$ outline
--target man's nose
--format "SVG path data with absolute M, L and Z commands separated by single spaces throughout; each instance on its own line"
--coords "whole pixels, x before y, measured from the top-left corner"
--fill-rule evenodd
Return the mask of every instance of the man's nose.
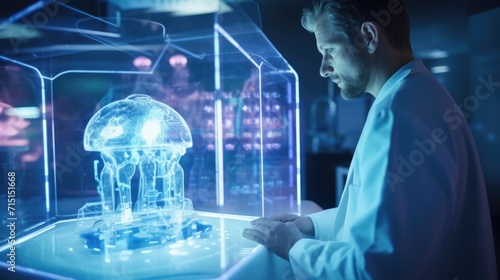
M 333 66 L 332 66 L 323 59 L 320 68 L 320 75 L 323 77 L 328 77 L 332 74 L 334 70 Z

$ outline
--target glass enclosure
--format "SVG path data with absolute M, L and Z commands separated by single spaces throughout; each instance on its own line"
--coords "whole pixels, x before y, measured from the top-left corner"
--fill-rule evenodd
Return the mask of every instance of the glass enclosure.
M 104 195 L 99 187 L 105 163 L 99 149 L 85 149 L 85 129 L 94 115 L 106 106 L 119 101 L 141 96 L 167 106 L 178 114 L 190 131 L 191 143 L 175 156 L 179 167 L 175 173 L 179 177 L 175 194 L 181 193 L 192 205 L 188 206 L 201 216 L 200 220 L 213 226 L 214 232 L 234 227 L 233 236 L 241 234 L 242 221 L 248 221 L 248 216 L 260 216 L 275 212 L 298 212 L 300 201 L 298 79 L 296 73 L 269 41 L 248 13 L 248 9 L 256 6 L 243 1 L 77 1 L 61 0 L 57 1 L 28 1 L 25 7 L 2 12 L 3 21 L 0 25 L 0 153 L 2 224 L 0 235 L 3 265 L 8 261 L 9 242 L 14 238 L 19 250 L 42 232 L 71 232 L 79 212 L 94 215 L 90 209 L 94 205 L 102 213 L 104 205 L 112 205 L 107 214 L 124 213 L 117 179 L 111 182 L 105 202 L 100 203 Z M 146 191 L 133 188 L 144 183 L 139 168 L 160 175 L 143 164 L 129 167 L 131 207 L 140 207 L 146 193 L 166 197 L 166 188 L 156 181 L 156 186 Z M 157 136 L 158 127 L 150 123 L 144 130 Z M 239 259 L 235 258 L 223 266 L 221 274 Z M 226 223 L 212 217 L 228 217 L 236 221 Z M 138 113 L 150 111 L 152 107 L 143 107 Z M 134 117 L 125 111 L 124 116 Z M 15 223 L 15 230 L 9 229 Z

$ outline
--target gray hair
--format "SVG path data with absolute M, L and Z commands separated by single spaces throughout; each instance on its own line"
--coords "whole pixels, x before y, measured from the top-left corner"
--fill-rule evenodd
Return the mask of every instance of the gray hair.
M 346 35 L 352 43 L 355 43 L 356 37 L 363 23 L 369 21 L 377 21 L 387 36 L 391 46 L 397 49 L 411 49 L 410 38 L 410 26 L 408 14 L 402 0 L 313 0 L 313 2 L 308 8 L 304 9 L 301 21 L 303 27 L 310 32 L 314 32 L 315 25 L 322 16 L 326 16 L 326 21 L 332 30 L 339 31 Z M 378 12 L 383 12 L 388 13 L 387 8 L 391 1 L 394 5 L 394 1 L 403 7 L 399 12 L 390 14 L 390 20 L 382 23 L 380 17 L 376 18 Z

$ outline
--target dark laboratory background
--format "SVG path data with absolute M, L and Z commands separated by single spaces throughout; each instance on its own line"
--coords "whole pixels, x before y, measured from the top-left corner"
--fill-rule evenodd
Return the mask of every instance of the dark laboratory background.
M 490 0 L 467 0 L 451 1 L 411 0 L 405 2 L 410 15 L 412 47 L 416 58 L 422 59 L 424 63 L 446 87 L 458 104 L 466 108 L 469 123 L 474 134 L 485 178 L 494 229 L 497 252 L 497 261 L 500 254 L 500 121 L 500 39 L 500 1 Z M 301 10 L 309 4 L 310 0 L 258 0 L 260 7 L 263 31 L 298 73 L 300 91 L 302 134 L 302 155 L 305 168 L 303 189 L 306 198 L 314 201 L 324 208 L 335 206 L 336 184 L 345 173 L 345 167 L 349 162 L 350 152 L 354 149 L 371 102 L 369 97 L 363 100 L 346 101 L 338 97 L 338 89 L 319 76 L 320 56 L 316 49 L 314 36 L 303 30 L 300 24 Z M 495 86 L 489 88 L 488 98 L 476 103 L 473 99 L 474 92 L 485 80 L 494 81 Z M 332 102 L 336 102 L 336 112 L 327 105 Z M 333 124 L 324 119 L 334 120 Z M 421 207 L 425 207 L 424 200 Z

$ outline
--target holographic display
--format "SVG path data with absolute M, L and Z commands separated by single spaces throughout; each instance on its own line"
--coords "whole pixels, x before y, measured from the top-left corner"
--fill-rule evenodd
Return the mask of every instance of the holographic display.
M 218 1 L 219 11 L 198 14 L 190 13 L 181 15 L 165 8 L 164 2 L 178 3 L 183 1 L 153 1 L 103 0 L 84 5 L 77 1 L 53 0 L 23 5 L 5 12 L 6 36 L 0 37 L 0 102 L 5 103 L 4 118 L 17 119 L 15 136 L 4 135 L 9 141 L 0 147 L 0 167 L 6 175 L 15 173 L 16 193 L 15 216 L 10 216 L 16 224 L 15 268 L 21 278 L 123 279 L 246 279 L 250 273 L 257 279 L 278 278 L 286 274 L 270 272 L 271 267 L 255 270 L 261 264 L 274 262 L 258 243 L 241 237 L 241 232 L 256 217 L 286 212 L 308 214 L 302 212 L 299 85 L 298 74 L 267 38 L 247 7 L 234 1 Z M 11 257 L 11 228 L 3 226 L 0 230 L 0 266 L 7 268 Z M 19 38 L 18 31 L 22 29 L 36 30 L 36 36 Z M 8 279 L 12 272 L 0 269 L 0 279 Z M 37 109 L 38 114 L 26 114 L 22 108 Z M 5 206 L 0 212 L 6 218 L 9 214 Z M 7 190 L 0 197 L 7 204 Z
M 184 172 L 178 161 L 192 145 L 192 138 L 190 130 L 182 116 L 166 104 L 154 100 L 149 96 L 141 94 L 134 94 L 125 99 L 111 103 L 101 108 L 88 122 L 84 135 L 84 150 L 101 152 L 103 167 L 99 176 L 98 167 L 99 161 L 94 161 L 94 172 L 100 199 L 99 203 L 88 203 L 78 211 L 78 223 L 80 236 L 85 239 L 87 248 L 99 251 L 103 249 L 108 252 L 162 245 L 206 233 L 213 228 L 209 225 L 201 223 L 194 219 L 193 205 L 190 199 L 184 197 Z M 138 188 L 134 188 L 132 181 L 137 169 L 139 170 Z M 133 203 L 133 189 L 137 189 L 137 201 Z

